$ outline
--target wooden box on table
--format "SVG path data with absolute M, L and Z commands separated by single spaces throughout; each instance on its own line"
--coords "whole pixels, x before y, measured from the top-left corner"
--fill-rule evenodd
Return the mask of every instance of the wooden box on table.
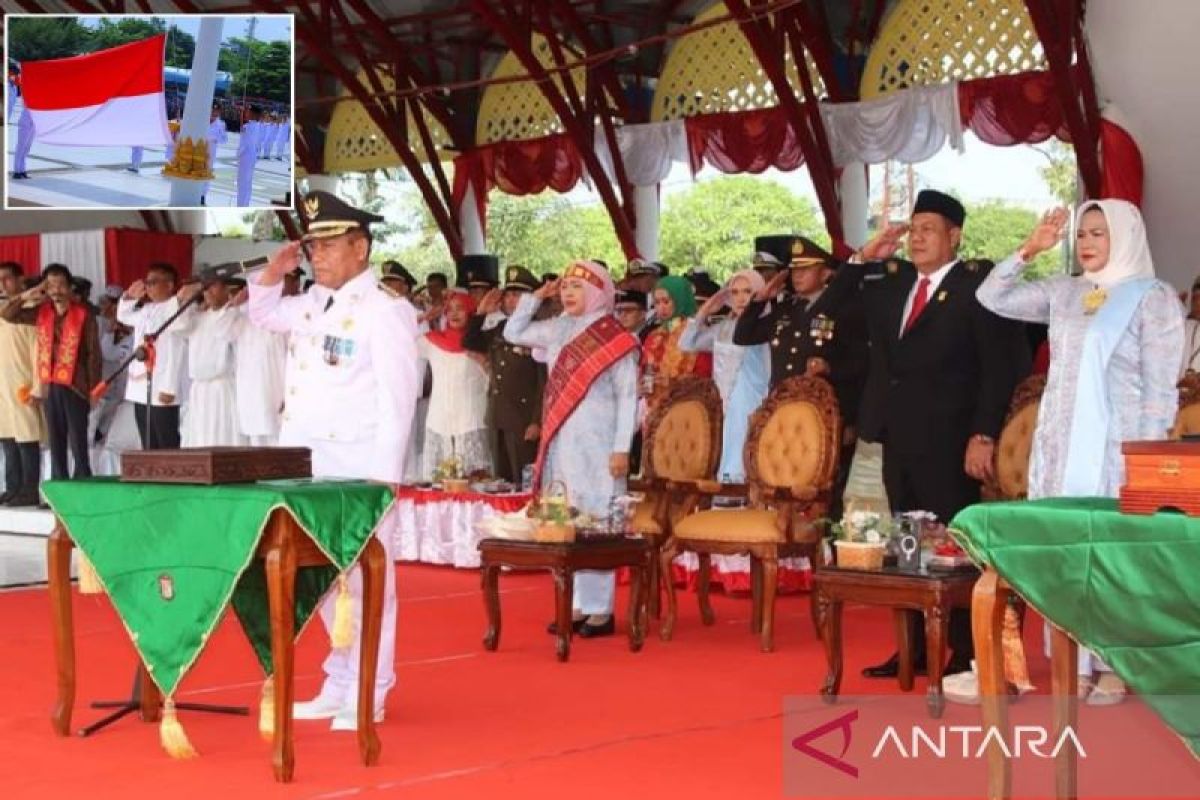
M 1120 509 L 1123 513 L 1151 514 L 1164 509 L 1176 509 L 1190 516 L 1200 516 L 1200 441 L 1150 441 L 1146 442 L 1126 442 L 1122 444 L 1126 475 L 1124 484 L 1120 490 Z
M 311 452 L 308 448 L 263 448 L 213 447 L 160 450 L 132 451 L 122 454 L 120 480 L 130 482 L 212 485 L 312 477 Z

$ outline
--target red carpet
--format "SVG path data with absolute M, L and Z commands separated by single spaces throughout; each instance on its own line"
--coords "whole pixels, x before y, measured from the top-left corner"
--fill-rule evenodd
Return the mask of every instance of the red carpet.
M 684 594 L 674 642 L 662 643 L 655 625 L 642 653 L 630 653 L 624 635 L 595 641 L 575 640 L 570 663 L 559 664 L 544 628 L 553 610 L 550 579 L 544 574 L 505 574 L 501 579 L 504 626 L 499 652 L 483 651 L 484 616 L 476 572 L 404 564 L 399 569 L 398 687 L 388 696 L 381 763 L 373 769 L 359 765 L 354 735 L 330 733 L 325 722 L 297 723 L 296 781 L 284 787 L 272 780 L 267 745 L 258 738 L 255 719 L 183 712 L 182 721 L 202 758 L 188 762 L 171 761 L 158 746 L 157 728 L 129 717 L 90 739 L 54 737 L 48 720 L 55 684 L 46 590 L 0 592 L 5 633 L 0 648 L 0 745 L 0 798 L 202 798 L 395 796 L 409 798 L 509 797 L 774 798 L 783 796 L 780 762 L 782 697 L 816 693 L 825 672 L 824 654 L 811 629 L 807 595 L 779 598 L 776 653 L 763 655 L 748 628 L 749 601 L 742 597 L 715 596 L 716 626 L 701 626 L 693 594 Z M 93 699 L 120 697 L 127 692 L 134 661 L 122 627 L 104 598 L 75 597 L 79 679 L 74 727 L 98 718 L 85 704 Z M 184 684 L 178 699 L 256 706 L 261 677 L 235 623 L 227 619 Z M 846 694 L 897 691 L 894 682 L 864 681 L 858 670 L 892 651 L 891 613 L 880 609 L 846 608 Z M 297 695 L 303 699 L 315 693 L 327 641 L 322 627 L 313 625 L 298 646 Z M 1028 626 L 1032 654 L 1040 651 L 1040 623 Z M 1037 684 L 1048 685 L 1044 660 L 1034 655 Z

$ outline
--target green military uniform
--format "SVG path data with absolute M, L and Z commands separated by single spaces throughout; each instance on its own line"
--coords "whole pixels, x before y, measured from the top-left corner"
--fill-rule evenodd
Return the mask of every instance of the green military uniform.
M 465 349 L 489 355 L 491 377 L 488 390 L 487 425 L 491 435 L 491 446 L 496 476 L 515 483 L 520 481 L 523 468 L 536 459 L 538 441 L 525 441 L 525 434 L 530 424 L 541 424 L 542 399 L 546 376 L 546 366 L 534 360 L 530 349 L 511 344 L 504 337 L 505 320 L 488 329 L 484 329 L 485 315 L 475 313 L 469 322 L 463 341 Z M 510 266 L 506 271 L 505 291 L 530 292 L 540 284 L 528 270 L 518 266 Z

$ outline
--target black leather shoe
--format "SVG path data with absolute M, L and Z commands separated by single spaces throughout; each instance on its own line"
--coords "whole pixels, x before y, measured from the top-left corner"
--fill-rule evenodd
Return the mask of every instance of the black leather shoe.
M 598 625 L 595 625 L 585 621 L 582 626 L 578 629 L 578 635 L 582 638 L 594 638 L 613 635 L 615 632 L 615 615 L 609 615 L 607 621 Z
M 572 633 L 579 633 L 580 629 L 586 623 L 586 618 L 577 619 L 572 621 Z M 557 635 L 557 626 L 556 622 L 550 622 L 547 626 L 546 630 L 549 635 Z
M 899 663 L 898 654 L 893 654 L 889 659 L 879 664 L 862 669 L 862 677 L 883 679 L 899 677 Z M 926 666 L 924 660 L 917 660 L 914 664 L 914 675 L 926 675 Z
M 15 493 L 11 491 L 6 491 L 0 494 L 0 505 L 4 505 L 13 497 Z

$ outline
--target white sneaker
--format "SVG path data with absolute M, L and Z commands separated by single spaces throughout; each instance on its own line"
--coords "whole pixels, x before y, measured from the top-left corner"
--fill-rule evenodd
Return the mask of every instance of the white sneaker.
M 322 693 L 312 700 L 294 703 L 293 708 L 293 720 L 317 720 L 334 718 L 345 708 L 346 704 L 342 699 Z
M 975 661 L 971 660 L 971 671 L 950 675 L 943 678 L 942 683 L 944 696 L 947 701 L 967 705 L 980 705 L 980 695 L 979 684 Z
M 358 712 L 356 706 L 348 706 L 338 711 L 333 717 L 331 725 L 331 731 L 358 731 Z M 383 722 L 385 714 L 383 706 L 375 709 L 374 722 L 379 723 Z

